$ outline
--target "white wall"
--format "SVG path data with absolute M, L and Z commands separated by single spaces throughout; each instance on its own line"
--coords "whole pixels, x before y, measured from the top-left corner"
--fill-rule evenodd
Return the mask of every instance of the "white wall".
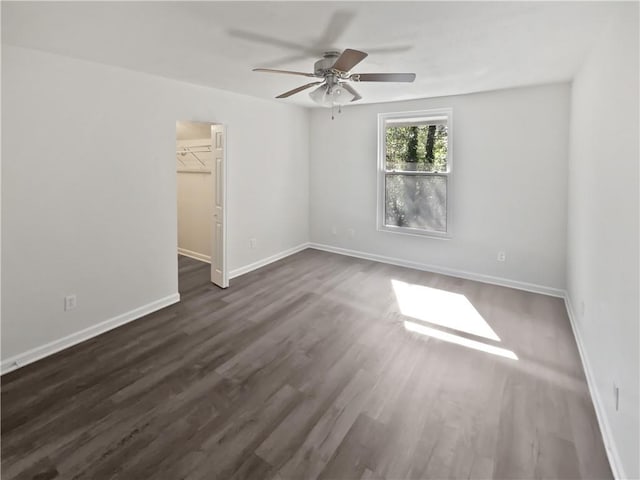
M 211 240 L 213 209 L 213 180 L 211 174 L 201 173 L 191 173 L 177 172 L 177 204 L 178 226 L 178 250 L 188 255 L 192 255 L 202 260 L 210 261 L 211 253 Z
M 176 140 L 194 140 L 211 137 L 211 129 L 210 124 L 185 121 L 176 121 Z
M 211 261 L 211 240 L 213 209 L 213 183 L 212 174 L 202 173 L 193 173 L 177 172 L 177 204 L 178 226 L 178 251 L 205 261 Z
M 211 261 L 211 242 L 213 211 L 213 173 L 206 172 L 195 173 L 178 169 L 177 178 L 177 205 L 178 227 L 178 252 L 206 261 Z
M 312 242 L 425 264 L 442 269 L 500 278 L 540 287 L 544 290 L 564 289 L 565 281 L 567 140 L 568 136 L 569 84 L 552 85 L 396 103 L 350 106 L 333 120 L 327 110 L 314 110 L 311 115 L 310 214 Z M 446 240 L 401 235 L 376 231 L 376 187 L 377 113 L 410 111 L 451 106 L 453 113 L 452 239 Z M 498 250 L 506 250 L 506 263 L 497 262 Z M 348 234 L 348 228 L 355 228 L 355 238 Z M 332 226 L 337 228 L 337 235 L 332 235 Z
M 622 478 L 640 478 L 639 453 L 640 449 L 638 408 L 640 404 L 639 385 L 639 259 L 639 120 L 638 3 L 622 5 L 620 15 L 596 43 L 596 47 L 573 82 L 572 95 L 569 175 L 568 290 L 576 332 L 589 368 L 592 392 L 604 426 L 605 439 L 609 441 L 612 462 Z M 615 410 L 613 390 L 614 381 L 620 388 L 620 411 Z
M 74 59 L 2 45 L 2 274 L 2 360 L 81 330 L 177 292 L 176 161 L 176 120 L 217 121 L 228 125 L 228 262 L 232 270 L 308 241 L 308 113 L 301 108 L 253 98 Z M 78 309 L 64 313 L 63 296 L 77 293 Z M 257 248 L 250 250 L 248 238 L 257 238 Z

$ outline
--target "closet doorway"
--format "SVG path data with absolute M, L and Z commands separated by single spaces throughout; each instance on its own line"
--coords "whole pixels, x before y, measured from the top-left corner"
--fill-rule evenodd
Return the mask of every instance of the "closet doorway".
M 177 213 L 178 233 L 178 254 L 196 260 L 210 264 L 210 281 L 222 288 L 228 287 L 228 275 L 226 264 L 226 130 L 224 125 L 215 123 L 187 121 L 177 121 L 176 126 Z

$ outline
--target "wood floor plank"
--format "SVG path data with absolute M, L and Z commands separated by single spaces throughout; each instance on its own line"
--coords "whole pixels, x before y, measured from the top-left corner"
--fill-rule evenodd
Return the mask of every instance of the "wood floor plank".
M 230 480 L 269 480 L 274 477 L 275 473 L 274 468 L 255 454 L 248 454 L 242 463 L 230 478 Z
M 612 478 L 586 381 L 563 302 L 556 298 L 312 250 L 306 250 L 233 280 L 225 291 L 209 283 L 210 265 L 179 255 L 181 302 L 1 377 L 1 466 L 3 479 L 139 479 L 156 478 L 290 480 L 296 479 L 513 478 Z M 439 297 L 471 307 L 478 313 L 444 325 Z M 408 316 L 393 282 L 412 285 L 418 317 Z M 465 322 L 485 322 L 498 338 L 486 339 L 464 330 Z M 491 354 L 495 346 L 512 352 L 517 359 Z M 406 322 L 428 328 L 409 332 Z
M 215 478 L 226 479 L 243 464 L 246 456 L 250 455 L 257 445 L 283 416 L 287 409 L 297 401 L 300 393 L 289 385 L 285 385 L 273 395 L 255 409 L 239 412 L 229 417 L 228 421 L 219 427 L 217 432 L 210 437 L 199 448 L 207 453 L 206 459 L 187 475 L 184 479 L 210 479 Z
M 494 474 L 498 478 L 534 478 L 537 455 L 539 448 L 536 432 L 536 393 L 537 381 L 529 382 L 518 373 L 514 373 L 506 382 L 503 397 L 501 416 L 498 429 L 497 455 Z
M 373 381 L 369 374 L 361 369 L 355 375 L 332 404 L 318 421 L 303 443 L 290 459 L 278 472 L 282 478 L 303 478 L 311 480 L 317 478 L 330 460 L 334 453 L 357 418 L 362 412 L 363 406 L 370 394 Z
M 339 478 L 361 478 L 369 468 L 375 466 L 375 458 L 373 457 L 385 440 L 385 426 L 363 414 L 360 414 L 339 446 L 331 459 L 322 471 L 319 478 L 323 480 L 329 480 Z
M 256 454 L 275 467 L 280 467 L 299 447 L 311 430 L 345 387 L 355 373 L 359 366 L 357 359 L 358 346 L 353 345 L 341 355 L 335 355 L 333 366 L 324 372 L 316 372 L 315 380 L 309 387 L 308 383 L 299 389 L 305 393 L 304 399 L 293 409 L 256 450 Z M 338 353 L 337 349 L 332 351 Z
M 580 471 L 574 444 L 570 441 L 555 436 L 555 435 L 544 432 L 540 434 L 534 477 L 539 479 L 546 478 L 569 479 L 575 479 L 580 478 Z

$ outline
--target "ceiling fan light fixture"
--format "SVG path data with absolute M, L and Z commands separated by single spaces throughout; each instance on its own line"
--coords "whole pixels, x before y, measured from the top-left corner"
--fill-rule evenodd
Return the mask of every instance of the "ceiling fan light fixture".
M 329 89 L 329 84 L 323 84 L 314 90 L 309 94 L 312 100 L 319 105 L 326 107 L 332 107 L 338 105 L 344 105 L 354 100 L 355 96 L 338 84 Z

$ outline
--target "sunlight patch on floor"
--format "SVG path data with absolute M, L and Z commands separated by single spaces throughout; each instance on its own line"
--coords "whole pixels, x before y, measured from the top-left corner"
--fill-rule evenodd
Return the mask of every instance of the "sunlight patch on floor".
M 402 315 L 427 322 L 492 340 L 500 341 L 499 337 L 464 295 L 419 285 L 412 284 L 396 280 L 390 280 Z
M 462 346 L 511 359 L 518 360 L 518 358 L 515 353 L 509 350 L 480 342 L 429 327 L 409 321 L 404 321 L 404 328 L 409 331 L 417 333 Z

